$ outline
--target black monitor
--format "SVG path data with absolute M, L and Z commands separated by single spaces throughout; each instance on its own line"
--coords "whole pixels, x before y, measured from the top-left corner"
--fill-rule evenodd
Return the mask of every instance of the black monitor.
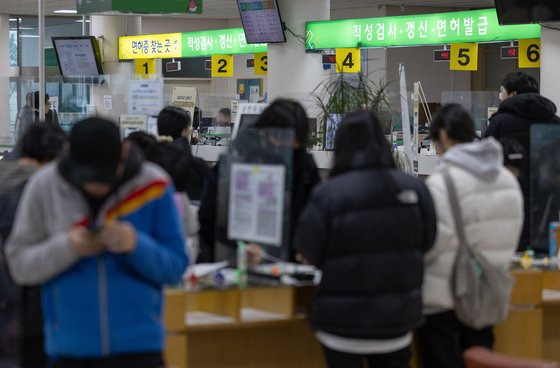
M 53 47 L 55 51 L 61 75 L 63 76 L 65 82 L 85 82 L 98 83 L 103 72 L 101 65 L 102 57 L 96 38 L 91 36 L 79 36 L 75 37 L 52 37 Z
M 507 25 L 524 24 L 537 23 L 555 21 L 560 21 L 560 0 L 495 0 L 495 5 L 500 25 Z
M 286 42 L 283 23 L 281 17 L 278 5 L 277 0 L 263 0 L 259 1 L 251 0 L 237 0 L 239 10 L 247 42 L 248 44 L 271 43 L 279 43 Z

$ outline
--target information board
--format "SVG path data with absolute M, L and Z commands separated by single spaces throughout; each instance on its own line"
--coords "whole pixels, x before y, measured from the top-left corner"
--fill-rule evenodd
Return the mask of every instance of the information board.
M 241 18 L 247 39 L 252 43 L 268 42 L 272 43 L 285 42 L 286 40 L 280 15 L 277 2 L 276 0 L 237 0 Z
M 406 16 L 400 16 L 360 19 L 307 22 L 306 41 L 306 49 L 355 48 L 434 45 L 457 43 L 469 43 L 502 41 L 532 38 L 540 38 L 541 30 L 540 25 L 525 25 L 503 26 L 499 25 L 495 9 L 479 10 Z
M 127 36 L 119 37 L 119 60 L 124 60 L 158 58 L 181 58 L 200 57 L 216 55 L 249 54 L 263 52 L 267 52 L 267 44 L 248 44 L 246 40 L 243 28 L 234 28 L 232 29 L 214 30 L 195 32 L 133 36 Z
M 128 114 L 158 115 L 163 108 L 163 79 L 154 79 L 152 80 L 128 80 Z

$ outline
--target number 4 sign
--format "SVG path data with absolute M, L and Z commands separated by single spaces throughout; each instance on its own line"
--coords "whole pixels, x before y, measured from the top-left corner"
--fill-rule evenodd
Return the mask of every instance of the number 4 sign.
M 211 61 L 211 77 L 233 77 L 234 73 L 234 60 L 233 55 L 213 55 Z
M 450 70 L 465 71 L 474 71 L 478 70 L 478 43 L 463 43 L 459 44 L 451 44 L 451 51 Z
M 361 65 L 360 48 L 341 48 L 336 50 L 336 73 L 359 73 L 361 70 Z
M 519 68 L 539 68 L 541 60 L 540 52 L 540 39 L 525 39 L 523 40 L 519 40 Z

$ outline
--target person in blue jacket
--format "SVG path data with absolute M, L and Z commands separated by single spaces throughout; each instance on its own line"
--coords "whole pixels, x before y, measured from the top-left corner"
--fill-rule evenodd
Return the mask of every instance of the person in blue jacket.
M 188 264 L 180 221 L 173 199 L 174 190 L 169 178 L 158 166 L 143 162 L 142 156 L 129 143 L 121 143 L 119 128 L 112 122 L 97 118 L 90 118 L 76 124 L 70 135 L 70 147 L 60 160 L 47 166 L 31 178 L 25 190 L 17 212 L 15 224 L 6 249 L 10 270 L 15 281 L 24 285 L 42 285 L 42 301 L 45 321 L 46 351 L 54 367 L 154 368 L 163 366 L 164 329 L 162 323 L 162 286 L 179 282 Z

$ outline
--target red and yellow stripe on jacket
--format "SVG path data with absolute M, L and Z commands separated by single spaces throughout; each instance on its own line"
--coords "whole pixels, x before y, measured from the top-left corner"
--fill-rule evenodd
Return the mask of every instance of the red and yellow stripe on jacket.
M 163 196 L 168 186 L 168 182 L 164 180 L 156 180 L 141 188 L 134 191 L 126 198 L 107 212 L 105 220 L 107 223 L 115 220 L 119 217 L 124 217 L 134 212 L 148 203 Z

